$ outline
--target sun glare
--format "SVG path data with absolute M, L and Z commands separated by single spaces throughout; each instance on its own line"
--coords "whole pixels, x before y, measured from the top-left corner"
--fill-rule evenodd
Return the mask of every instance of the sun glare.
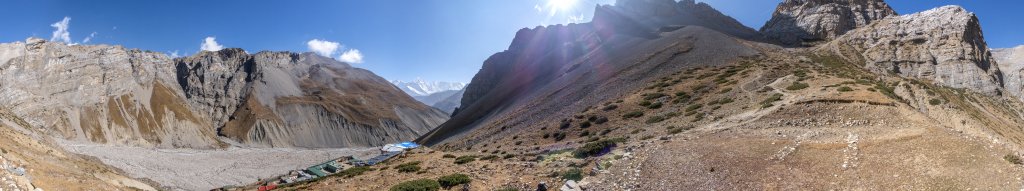
M 562 12 L 570 10 L 576 5 L 577 1 L 578 0 L 548 0 L 548 6 L 552 9 L 552 13 L 558 12 Z

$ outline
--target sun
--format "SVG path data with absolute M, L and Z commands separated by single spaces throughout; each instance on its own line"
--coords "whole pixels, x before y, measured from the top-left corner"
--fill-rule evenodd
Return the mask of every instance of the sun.
M 552 13 L 559 12 L 563 12 L 568 11 L 573 9 L 577 2 L 577 0 L 548 0 L 548 8 L 549 6 L 551 10 L 552 8 Z

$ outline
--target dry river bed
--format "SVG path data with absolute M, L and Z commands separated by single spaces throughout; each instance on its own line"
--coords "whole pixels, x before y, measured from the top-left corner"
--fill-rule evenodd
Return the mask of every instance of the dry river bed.
M 216 150 L 184 149 L 160 149 L 92 144 L 75 142 L 71 143 L 65 143 L 60 144 L 69 152 L 96 157 L 106 164 L 122 170 L 132 177 L 152 180 L 160 184 L 166 189 L 175 190 L 208 190 L 229 185 L 242 185 L 255 182 L 259 179 L 285 174 L 290 170 L 301 169 L 332 159 L 350 155 L 359 158 L 369 158 L 372 154 L 377 154 L 378 148 L 311 149 L 289 148 L 244 148 L 234 147 Z

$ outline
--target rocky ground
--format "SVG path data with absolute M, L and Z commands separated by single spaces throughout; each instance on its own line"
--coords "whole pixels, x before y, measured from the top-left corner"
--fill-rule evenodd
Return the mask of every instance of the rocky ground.
M 543 181 L 550 187 L 559 187 L 575 171 L 582 176 L 581 185 L 588 190 L 689 190 L 756 189 L 782 190 L 801 189 L 940 189 L 1014 190 L 1024 188 L 1024 167 L 1005 160 L 1009 156 L 1019 156 L 1018 137 L 1024 134 L 1014 119 L 1017 101 L 986 98 L 979 94 L 921 83 L 903 78 L 878 76 L 847 63 L 838 63 L 826 55 L 800 53 L 795 56 L 768 54 L 718 67 L 696 67 L 672 73 L 633 93 L 581 111 L 572 118 L 532 127 L 530 132 L 488 141 L 466 149 L 439 151 L 427 149 L 417 150 L 354 177 L 332 177 L 287 188 L 321 190 L 382 190 L 402 182 L 423 178 L 434 179 L 454 173 L 468 174 L 472 179 L 471 190 L 511 189 L 530 190 Z M 588 144 L 615 138 L 624 138 L 607 154 L 581 158 L 573 157 L 573 152 Z M 405 173 L 394 169 L 397 165 L 416 161 L 423 170 Z M 468 155 L 493 158 L 464 164 L 454 164 L 455 157 Z M 639 113 L 639 117 L 624 117 L 632 113 Z

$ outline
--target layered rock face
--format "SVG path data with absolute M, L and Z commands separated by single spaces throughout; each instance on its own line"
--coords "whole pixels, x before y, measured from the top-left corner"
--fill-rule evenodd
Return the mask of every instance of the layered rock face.
M 1003 75 L 1004 85 L 1003 87 L 1008 94 L 1018 98 L 1024 100 L 1024 46 L 1019 46 L 1014 48 L 1000 49 L 993 49 L 992 52 L 993 57 L 997 60 L 998 66 Z
M 188 58 L 172 59 L 162 54 L 104 45 L 73 46 L 36 39 L 29 39 L 24 42 L 0 44 L 0 78 L 6 83 L 0 84 L 0 104 L 37 131 L 71 140 L 121 145 L 170 148 L 213 148 L 226 146 L 218 139 L 218 134 L 252 146 L 340 147 L 378 145 L 392 141 L 412 139 L 444 121 L 447 117 L 441 112 L 414 101 L 382 79 L 369 72 L 330 59 L 308 54 L 266 52 L 250 55 L 239 49 L 227 49 L 217 52 L 204 52 Z
M 895 74 L 905 77 L 927 80 L 950 87 L 970 89 L 988 95 L 998 95 L 1002 85 L 1002 76 L 991 55 L 984 39 L 978 19 L 975 15 L 958 6 L 946 6 L 918 13 L 883 19 L 866 26 L 853 30 L 820 48 L 838 53 L 852 60 L 864 61 L 864 67 L 875 72 L 885 74 Z
M 175 83 L 173 73 L 166 73 L 173 68 L 171 59 L 163 55 L 111 46 L 70 46 L 30 38 L 24 43 L 19 42 L 0 45 L 0 51 L 3 56 L 0 60 L 0 77 L 4 82 L 0 87 L 0 104 L 24 120 L 31 126 L 48 133 L 69 139 L 114 144 L 168 147 L 185 147 L 204 148 L 217 147 L 219 143 L 215 138 L 215 131 L 208 122 L 195 115 L 191 110 L 185 109 L 186 103 Z
M 859 27 L 867 25 L 874 21 L 896 15 L 895 11 L 886 3 L 882 0 L 785 0 L 779 4 L 772 17 L 760 30 L 765 36 L 788 46 L 795 46 L 812 45 L 822 42 L 826 42 Z

